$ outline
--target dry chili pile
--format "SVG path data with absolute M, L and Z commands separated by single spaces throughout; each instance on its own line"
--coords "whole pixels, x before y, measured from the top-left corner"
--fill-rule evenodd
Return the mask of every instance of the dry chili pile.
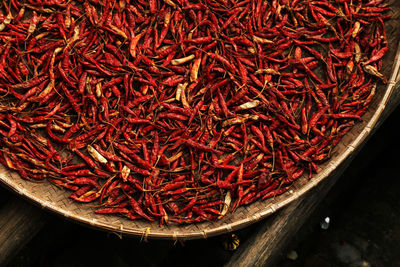
M 71 192 L 70 198 L 79 202 L 92 202 L 98 205 L 97 213 L 114 213 L 132 219 L 158 220 L 162 224 L 167 222 L 190 223 L 218 219 L 240 206 L 284 193 L 296 179 L 303 175 L 311 176 L 318 171 L 318 165 L 330 158 L 332 150 L 365 112 L 375 93 L 378 82 L 387 82 L 381 72 L 382 58 L 389 48 L 384 23 L 389 17 L 387 4 L 382 0 L 271 0 L 207 0 L 199 1 L 177 0 L 125 0 L 113 1 L 11 0 L 0 3 L 0 162 L 19 173 L 22 178 L 32 180 L 47 180 Z

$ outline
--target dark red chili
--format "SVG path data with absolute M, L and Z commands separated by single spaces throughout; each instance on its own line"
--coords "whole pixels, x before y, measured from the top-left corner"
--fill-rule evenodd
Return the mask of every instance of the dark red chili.
M 287 1 L 176 1 L 138 0 L 114 5 L 109 1 L 68 1 L 62 4 L 57 1 L 29 1 L 27 5 L 15 1 L 1 6 L 0 39 L 0 162 L 7 167 L 18 172 L 23 179 L 47 180 L 59 187 L 71 191 L 70 198 L 80 202 L 98 202 L 103 206 L 94 212 L 102 214 L 117 214 L 131 219 L 156 220 L 162 225 L 168 223 L 192 223 L 220 218 L 241 206 L 282 194 L 300 177 L 315 174 L 320 164 L 329 159 L 332 150 L 355 123 L 361 121 L 381 81 L 388 82 L 382 71 L 384 57 L 389 49 L 385 21 L 390 18 L 386 2 L 382 0 L 348 2 L 343 0 Z

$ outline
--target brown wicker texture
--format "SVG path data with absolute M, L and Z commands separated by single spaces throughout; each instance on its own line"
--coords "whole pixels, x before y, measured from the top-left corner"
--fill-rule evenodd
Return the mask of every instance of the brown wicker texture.
M 389 53 L 385 56 L 383 73 L 390 78 L 389 83 L 385 86 L 381 85 L 377 91 L 376 96 L 364 118 L 363 122 L 357 125 L 346 135 L 335 149 L 331 159 L 320 167 L 320 172 L 310 180 L 305 177 L 298 179 L 287 193 L 272 199 L 254 203 L 248 206 L 238 208 L 234 213 L 229 214 L 219 221 L 187 225 L 170 224 L 160 227 L 156 221 L 152 223 L 139 220 L 132 221 L 118 216 L 102 215 L 93 213 L 95 204 L 78 204 L 67 197 L 69 193 L 47 182 L 41 182 L 35 183 L 21 179 L 15 172 L 10 172 L 0 164 L 0 179 L 6 186 L 20 195 L 47 209 L 73 220 L 99 229 L 110 231 L 124 235 L 137 236 L 145 236 L 149 238 L 170 239 L 179 240 L 205 238 L 240 229 L 262 219 L 300 197 L 324 179 L 329 179 L 330 175 L 336 170 L 345 159 L 351 156 L 353 151 L 365 141 L 373 128 L 377 126 L 387 103 L 394 91 L 399 89 L 395 85 L 400 78 L 400 51 L 399 47 L 400 39 L 400 0 L 390 0 L 393 18 L 387 24 L 387 32 L 389 39 Z

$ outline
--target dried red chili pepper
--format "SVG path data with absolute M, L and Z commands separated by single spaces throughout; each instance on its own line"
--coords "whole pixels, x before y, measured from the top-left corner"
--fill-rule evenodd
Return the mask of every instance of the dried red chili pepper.
M 80 202 L 98 201 L 104 206 L 95 212 L 103 214 L 115 213 L 133 219 L 158 220 L 160 225 L 171 222 L 191 223 L 222 218 L 228 209 L 222 207 L 229 202 L 229 210 L 284 193 L 292 183 L 307 171 L 311 176 L 319 170 L 317 165 L 329 159 L 330 151 L 363 115 L 375 94 L 377 82 L 387 80 L 381 72 L 383 56 L 389 51 L 384 21 L 389 18 L 387 5 L 381 0 L 357 1 L 351 5 L 346 1 L 239 1 L 207 1 L 200 3 L 193 1 L 147 1 L 139 0 L 112 6 L 110 1 L 70 2 L 61 5 L 57 1 L 33 2 L 23 5 L 15 1 L 1 7 L 0 40 L 0 147 L 0 162 L 26 179 L 46 179 L 60 187 L 73 191 L 70 198 Z

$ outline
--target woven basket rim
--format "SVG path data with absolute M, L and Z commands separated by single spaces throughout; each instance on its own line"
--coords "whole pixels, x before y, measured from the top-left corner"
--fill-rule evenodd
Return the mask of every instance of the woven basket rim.
M 90 216 L 83 216 L 74 214 L 63 208 L 61 208 L 50 201 L 46 201 L 34 194 L 30 192 L 16 182 L 13 177 L 4 176 L 0 174 L 0 180 L 6 187 L 44 209 L 48 210 L 73 221 L 93 227 L 97 229 L 109 231 L 128 236 L 140 236 L 148 238 L 182 240 L 205 238 L 237 230 L 245 227 L 270 215 L 301 197 L 324 180 L 329 178 L 333 171 L 349 157 L 353 151 L 357 149 L 365 141 L 372 130 L 377 124 L 391 96 L 397 87 L 396 84 L 400 84 L 400 43 L 393 47 L 397 48 L 396 56 L 393 62 L 391 76 L 381 100 L 377 106 L 368 122 L 354 140 L 343 150 L 339 156 L 328 161 L 327 166 L 316 175 L 312 179 L 295 190 L 291 190 L 281 195 L 282 200 L 278 201 L 277 203 L 267 204 L 264 209 L 251 216 L 242 219 L 227 223 L 220 223 L 216 222 L 211 228 L 195 231 L 185 232 L 175 229 L 168 231 L 161 231 L 157 229 L 152 229 L 148 227 L 136 228 L 122 225 L 109 224 L 101 222 Z

